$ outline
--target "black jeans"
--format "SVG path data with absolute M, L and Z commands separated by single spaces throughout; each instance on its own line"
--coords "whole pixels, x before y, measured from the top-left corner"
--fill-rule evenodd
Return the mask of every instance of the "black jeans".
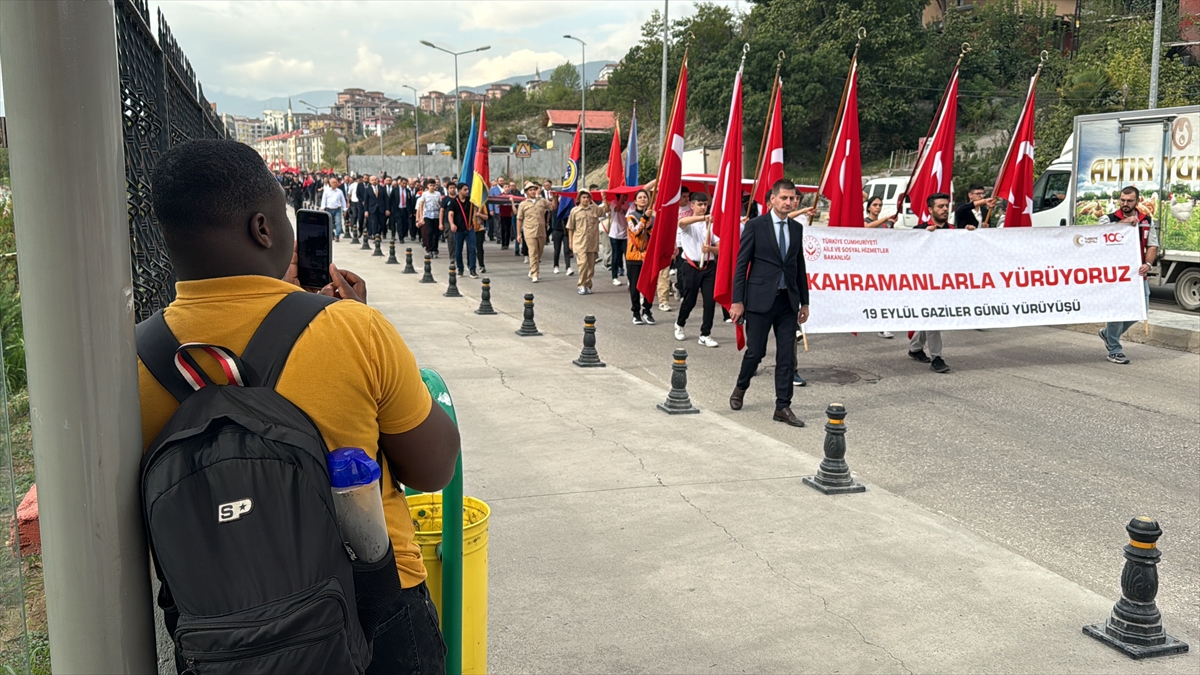
M 484 249 L 485 233 L 482 231 L 475 231 L 476 257 L 480 269 L 485 268 L 484 255 Z
M 611 252 L 611 273 L 614 280 L 618 278 L 620 272 L 625 270 L 626 266 L 625 255 L 627 247 L 627 239 L 614 239 L 610 238 Z
M 562 252 L 564 265 L 567 269 L 571 267 L 571 258 L 572 254 L 570 242 L 570 238 L 565 231 L 561 230 L 553 230 L 551 234 L 554 249 L 553 258 L 554 267 L 558 267 L 560 254 Z M 562 251 L 565 247 L 565 253 Z
M 513 217 L 509 216 L 500 216 L 500 222 L 499 233 L 501 248 L 504 249 L 508 248 L 513 236 Z
M 423 247 L 427 253 L 436 253 L 438 250 L 438 242 L 440 233 L 438 229 L 438 220 L 435 218 L 425 218 L 423 229 Z
M 425 675 L 443 675 L 445 671 L 445 661 L 446 649 L 439 626 L 438 614 L 425 583 L 403 590 L 390 611 L 391 616 L 382 621 L 376 630 L 373 642 L 373 660 L 366 670 L 366 675 L 402 675 L 406 674 Z
M 695 268 L 680 255 L 677 274 L 681 288 L 682 302 L 676 322 L 681 327 L 686 325 L 686 321 L 696 303 L 698 295 L 702 297 L 703 307 L 702 322 L 700 332 L 702 336 L 710 335 L 714 319 L 715 303 L 713 295 L 716 269 L 716 260 L 708 261 L 703 270 Z
M 787 290 L 779 290 L 772 307 L 768 312 L 745 312 L 746 348 L 736 385 L 740 389 L 748 389 L 751 380 L 765 354 L 769 331 L 774 330 L 776 345 L 775 384 L 776 396 L 776 411 L 790 406 L 793 390 L 793 377 L 795 366 L 795 343 L 798 327 L 796 311 L 792 309 Z
M 629 290 L 631 301 L 631 311 L 634 316 L 640 316 L 645 313 L 650 312 L 651 306 L 649 299 L 643 297 L 637 287 L 641 269 L 644 261 L 638 261 L 626 261 L 627 271 L 627 278 L 629 285 Z

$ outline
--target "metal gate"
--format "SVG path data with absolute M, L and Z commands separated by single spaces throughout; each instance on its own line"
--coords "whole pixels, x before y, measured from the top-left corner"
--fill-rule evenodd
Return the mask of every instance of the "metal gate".
M 116 0 L 116 22 L 121 91 L 126 185 L 136 320 L 141 321 L 174 299 L 174 272 L 167 255 L 161 230 L 151 208 L 150 178 L 158 157 L 172 147 L 192 139 L 226 137 L 224 126 L 207 101 L 187 59 L 173 37 L 161 11 L 157 15 L 157 41 L 151 30 L 147 0 Z

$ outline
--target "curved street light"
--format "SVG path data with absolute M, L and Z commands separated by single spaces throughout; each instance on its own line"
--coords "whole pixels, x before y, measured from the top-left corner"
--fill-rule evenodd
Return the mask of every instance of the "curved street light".
M 581 141 L 581 152 L 579 160 L 578 175 L 580 180 L 580 184 L 586 187 L 585 172 L 586 142 L 586 91 L 587 87 L 586 82 L 586 44 L 582 39 L 568 34 L 563 36 L 564 38 L 576 41 L 581 45 L 581 114 L 579 130 Z
M 461 97 L 461 91 L 459 90 L 458 69 L 458 57 L 466 54 L 484 51 L 490 49 L 490 45 L 464 51 L 456 52 L 438 46 L 426 40 L 419 40 L 420 44 L 451 55 L 454 57 L 455 79 L 455 139 L 456 143 L 455 148 L 455 161 L 462 161 L 460 149 L 459 106 L 459 101 Z
M 421 157 L 419 141 L 419 116 L 418 93 L 416 88 L 410 85 L 401 85 L 402 87 L 412 91 L 414 98 L 414 122 L 415 136 L 414 140 L 415 152 L 418 162 L 418 175 L 423 176 L 423 162 Z

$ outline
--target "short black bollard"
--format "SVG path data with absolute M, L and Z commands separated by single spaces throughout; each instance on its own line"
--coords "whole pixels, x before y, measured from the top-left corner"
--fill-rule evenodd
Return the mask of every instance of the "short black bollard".
M 395 242 L 393 240 L 389 245 L 389 255 L 386 264 L 392 265 L 393 264 L 400 264 L 396 256 L 395 246 Z
M 596 342 L 595 329 L 596 320 L 594 316 L 589 315 L 584 317 L 584 326 L 583 347 L 578 358 L 572 361 L 577 366 L 586 368 L 601 367 L 607 367 L 599 358 L 595 346 Z
M 483 277 L 481 287 L 481 299 L 479 307 L 475 311 L 476 314 L 485 315 L 493 315 L 497 313 L 491 305 L 490 297 L 491 293 L 490 288 L 490 278 Z
M 424 256 L 424 273 L 419 283 L 436 283 L 431 271 L 431 259 L 429 255 Z
M 534 321 L 534 296 L 531 292 L 524 295 L 524 310 L 523 321 L 520 327 L 516 332 L 517 336 L 526 337 L 543 335 L 538 330 Z
M 846 448 L 845 437 L 846 429 L 844 420 L 847 414 L 845 407 L 839 403 L 831 403 L 826 411 L 828 420 L 825 426 L 824 457 L 820 464 L 816 476 L 802 478 L 802 482 L 826 494 L 839 494 L 865 492 L 867 487 L 853 480 L 848 464 L 845 460 Z
M 1082 627 L 1084 633 L 1124 653 L 1133 660 L 1188 652 L 1189 645 L 1166 633 L 1155 601 L 1159 586 L 1157 566 L 1161 554 L 1155 544 L 1163 533 L 1157 522 L 1148 516 L 1133 518 L 1126 527 L 1131 540 L 1123 549 L 1125 563 L 1121 576 L 1121 597 L 1114 606 L 1106 622 Z
M 382 257 L 383 255 L 381 248 L 381 238 L 377 235 L 374 239 L 374 250 L 372 254 L 373 257 Z
M 358 228 L 354 227 L 349 227 L 352 235 L 351 244 L 360 244 Z
M 665 402 L 656 405 L 658 409 L 672 415 L 683 414 L 693 414 L 701 411 L 691 403 L 687 390 L 687 352 L 683 349 L 675 349 L 673 353 L 673 360 L 671 380 L 671 389 Z
M 362 245 L 360 250 L 370 250 L 371 248 L 370 241 L 371 243 L 371 238 L 369 234 L 363 231 L 362 236 Z
M 406 248 L 406 256 L 405 267 L 402 273 L 405 274 L 416 274 L 416 271 L 413 264 L 412 248 Z
M 444 294 L 445 297 L 462 297 L 457 287 L 457 281 L 456 266 L 452 263 L 449 267 L 449 276 L 448 287 Z

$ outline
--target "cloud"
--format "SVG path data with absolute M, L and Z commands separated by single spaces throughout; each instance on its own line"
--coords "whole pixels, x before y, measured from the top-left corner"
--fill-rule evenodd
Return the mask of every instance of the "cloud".
M 548 72 L 556 66 L 565 62 L 569 58 L 556 51 L 535 52 L 529 49 L 522 49 L 505 55 L 481 59 L 472 65 L 460 79 L 464 86 L 472 86 L 476 83 L 483 84 L 522 74 L 533 73 L 537 67 L 542 70 L 544 77 L 548 78 Z
M 550 3 L 533 0 L 510 0 L 505 2 L 456 2 L 439 4 L 455 15 L 462 17 L 458 27 L 463 31 L 526 32 L 528 37 L 544 37 L 537 27 L 551 22 L 556 25 L 571 23 L 570 18 L 586 12 L 595 7 L 589 2 L 560 2 Z
M 266 82 L 279 78 L 310 78 L 316 69 L 313 60 L 302 60 L 294 58 L 287 58 L 273 52 L 262 57 L 245 63 L 224 65 L 221 69 L 227 76 L 245 81 L 256 82 Z

